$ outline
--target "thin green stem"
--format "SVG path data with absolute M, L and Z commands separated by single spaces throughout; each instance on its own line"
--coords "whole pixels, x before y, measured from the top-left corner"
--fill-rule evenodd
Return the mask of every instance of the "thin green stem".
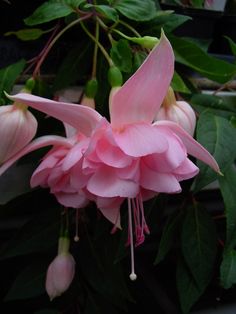
M 129 40 L 132 38 L 128 36 L 116 29 L 112 30 L 115 32 L 126 39 Z
M 58 33 L 52 40 L 48 45 L 44 51 L 44 52 L 41 57 L 35 68 L 34 72 L 33 73 L 33 77 L 35 77 L 39 71 L 41 66 L 48 54 L 51 49 L 57 41 L 66 31 L 74 26 L 84 20 L 86 20 L 92 16 L 92 13 L 90 13 L 74 21 L 69 24 Z
M 81 20 L 81 25 L 86 34 L 95 42 L 100 49 L 103 54 L 109 65 L 110 66 L 114 66 L 114 64 L 112 60 L 109 55 L 105 49 L 101 44 L 100 42 L 96 40 L 96 39 L 89 31 L 85 26 L 83 22 Z
M 132 32 L 138 37 L 142 37 L 132 26 L 125 22 L 121 20 L 119 20 L 119 23 L 126 27 L 127 28 Z
M 97 20 L 96 19 L 95 33 L 95 37 L 96 41 L 94 47 L 93 62 L 92 75 L 92 79 L 95 78 L 96 78 L 97 62 L 98 47 L 99 37 L 99 24 Z

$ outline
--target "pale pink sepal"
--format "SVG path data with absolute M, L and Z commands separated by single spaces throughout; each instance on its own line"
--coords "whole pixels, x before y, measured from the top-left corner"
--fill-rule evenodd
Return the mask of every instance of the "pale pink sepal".
M 169 121 L 159 121 L 154 123 L 154 125 L 158 126 L 165 126 L 169 129 L 170 129 L 178 136 L 179 136 L 182 141 L 186 147 L 188 154 L 189 154 L 195 157 L 211 167 L 216 172 L 220 173 L 219 165 L 218 164 L 212 155 L 200 144 L 190 135 L 181 127 L 176 123 Z
M 73 146 L 71 144 L 66 138 L 58 136 L 51 136 L 50 135 L 46 136 L 40 137 L 34 140 L 20 151 L 13 156 L 4 163 L 0 168 L 0 175 L 2 174 L 12 165 L 19 159 L 25 155 L 29 153 L 42 147 L 53 145 L 60 145 L 68 147 L 69 147 Z
M 162 34 L 159 44 L 155 46 L 141 66 L 125 83 L 121 88 L 114 93 L 110 99 L 110 114 L 112 127 L 116 129 L 122 128 L 123 125 L 144 121 L 150 123 L 152 122 L 165 96 L 173 75 L 174 69 L 174 56 L 172 48 L 168 40 L 164 34 Z
M 28 106 L 30 106 L 55 118 L 68 124 L 72 126 L 85 135 L 89 136 L 92 132 L 96 125 L 102 117 L 98 112 L 88 107 L 80 105 L 72 104 L 64 102 L 59 102 L 25 93 L 21 93 L 11 96 L 7 96 L 11 99 L 17 102 L 21 102 Z

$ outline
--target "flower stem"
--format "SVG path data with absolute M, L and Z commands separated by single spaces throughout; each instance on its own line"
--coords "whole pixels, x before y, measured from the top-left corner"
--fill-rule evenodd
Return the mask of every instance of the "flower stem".
M 48 54 L 51 49 L 57 41 L 67 30 L 84 20 L 86 20 L 92 16 L 92 13 L 90 13 L 74 21 L 69 24 L 58 33 L 50 42 L 45 48 L 39 61 L 37 64 L 33 73 L 33 77 L 35 78 L 40 70 L 40 68 L 41 66 Z
M 97 39 L 91 34 L 82 21 L 81 20 L 81 25 L 86 34 L 95 42 L 100 49 L 103 54 L 109 65 L 110 66 L 114 66 L 113 62 L 109 55 L 105 49 Z
M 125 22 L 121 20 L 119 20 L 119 23 L 126 27 L 127 28 L 132 32 L 138 37 L 142 37 L 132 26 Z
M 93 60 L 92 76 L 92 80 L 94 78 L 96 78 L 97 61 L 98 48 L 99 36 L 99 24 L 97 20 L 96 19 L 95 34 L 95 39 L 96 39 L 94 47 Z

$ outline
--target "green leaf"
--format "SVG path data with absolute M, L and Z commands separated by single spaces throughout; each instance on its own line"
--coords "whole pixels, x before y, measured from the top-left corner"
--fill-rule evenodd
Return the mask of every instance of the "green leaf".
M 203 292 L 203 289 L 200 289 L 191 273 L 186 263 L 181 257 L 178 261 L 177 265 L 176 278 L 177 287 L 179 298 L 180 303 L 183 314 L 188 314 L 190 309 L 199 298 Z
M 14 198 L 18 196 L 26 193 L 30 191 L 31 189 L 29 182 L 33 172 L 36 166 L 36 164 L 16 164 L 18 165 L 13 165 L 10 169 L 0 176 L 0 205 L 6 204 L 8 202 Z
M 145 28 L 143 24 L 143 34 L 147 34 L 150 36 L 158 36 L 161 32 L 162 27 L 166 33 L 170 33 L 176 28 L 187 21 L 191 19 L 190 17 L 183 15 L 174 14 L 172 10 L 170 14 L 162 14 L 161 16 L 159 12 L 167 12 L 165 11 L 158 11 L 157 16 L 157 17 L 147 23 L 145 23 Z
M 146 59 L 147 55 L 144 51 L 135 51 L 133 54 L 133 72 L 135 72 L 141 65 L 144 61 Z
M 84 80 L 89 72 L 90 66 L 91 66 L 89 62 L 91 56 L 92 50 L 90 50 L 91 46 L 90 41 L 86 40 L 87 41 L 82 40 L 78 45 L 74 46 L 65 58 L 61 64 L 56 75 L 53 85 L 53 89 L 54 91 L 62 89 L 71 85 L 77 82 L 79 78 L 84 81 Z
M 132 20 L 139 21 L 148 21 L 152 19 L 156 16 L 156 9 L 154 1 L 150 0 L 144 0 L 146 1 L 140 0 L 113 0 L 112 5 L 112 7 L 119 11 L 122 14 L 126 17 Z
M 175 53 L 176 61 L 181 63 L 191 68 L 199 73 L 205 77 L 217 82 L 221 83 L 225 83 L 230 80 L 233 79 L 236 74 L 236 66 L 225 61 L 216 58 L 209 55 L 196 44 L 183 38 L 179 38 L 169 34 L 168 37 L 170 40 L 173 47 Z
M 7 294 L 5 298 L 6 301 L 15 300 L 26 299 L 34 297 L 41 295 L 45 293 L 45 278 L 48 265 L 51 260 L 38 260 L 38 259 L 32 263 L 25 268 L 17 277 L 14 282 Z
M 213 221 L 208 213 L 205 208 L 201 208 L 203 207 L 198 204 L 196 204 L 188 208 L 185 218 L 183 222 L 181 239 L 182 237 L 182 250 L 184 258 L 193 277 L 195 281 L 198 286 L 200 291 L 202 291 L 206 288 L 210 281 L 212 276 L 213 266 L 214 266 L 217 249 L 217 239 L 216 234 L 215 225 Z
M 236 251 L 234 250 L 227 250 L 223 255 L 223 260 L 220 269 L 220 277 L 221 285 L 222 285 L 224 289 L 228 289 L 232 287 L 233 284 L 236 284 Z
M 236 57 L 236 44 L 230 37 L 226 36 L 224 36 L 228 41 L 230 45 L 231 50 L 234 56 Z
M 236 170 L 234 166 L 232 165 L 224 172 L 224 176 L 221 176 L 217 179 L 219 180 L 220 188 L 223 198 L 225 207 L 226 223 L 226 236 L 225 249 L 231 249 L 235 247 L 236 243 L 236 212 L 235 208 L 236 200 Z
M 23 70 L 25 65 L 25 60 L 21 59 L 21 60 L 4 68 L 0 69 L 0 104 L 4 104 L 6 99 L 4 93 L 4 91 L 8 93 L 10 93 L 13 87 L 16 80 L 20 74 Z
M 41 37 L 41 36 L 46 32 L 38 28 L 33 28 L 31 29 L 23 29 L 16 31 L 10 31 L 6 33 L 5 32 L 5 36 L 16 35 L 16 37 L 23 41 L 26 41 L 35 40 Z
M 191 3 L 193 7 L 198 8 L 202 8 L 204 3 L 204 0 L 191 0 Z
M 179 75 L 175 70 L 174 75 L 172 79 L 171 85 L 174 90 L 178 92 L 185 93 L 190 93 L 190 91 L 186 85 L 185 84 L 180 75 Z
M 83 0 L 51 0 L 44 3 L 35 10 L 32 15 L 24 19 L 25 24 L 30 26 L 44 23 L 60 18 L 65 17 L 72 13 L 72 12 L 76 11 L 76 9 L 81 3 L 86 2 Z
M 111 57 L 115 64 L 121 71 L 129 73 L 132 69 L 132 54 L 131 49 L 127 40 L 123 39 L 120 39 L 119 41 L 112 46 L 110 54 L 111 54 Z
M 166 224 L 162 233 L 157 255 L 154 262 L 155 265 L 161 262 L 169 251 L 174 243 L 176 243 L 176 239 L 182 220 L 183 216 L 181 210 L 177 215 L 171 216 L 166 223 Z
M 236 132 L 235 128 L 231 125 L 229 121 L 224 118 L 214 115 L 208 111 L 204 111 L 200 116 L 198 121 L 197 128 L 197 139 L 214 157 L 217 161 L 221 170 L 223 173 L 234 160 L 236 155 L 236 146 L 231 144 L 235 142 Z M 208 166 L 200 161 L 197 161 L 197 164 L 200 169 L 200 173 L 195 179 L 193 189 L 195 193 L 200 190 L 204 187 L 212 182 L 217 179 L 217 174 Z
M 113 8 L 106 5 L 97 5 L 87 4 L 83 7 L 87 8 L 94 7 L 96 11 L 100 13 L 105 17 L 110 20 L 114 21 L 115 22 L 117 21 L 119 17 L 117 11 Z
M 35 216 L 22 226 L 20 230 L 16 232 L 12 239 L 1 248 L 0 255 L 0 259 L 4 259 L 27 254 L 44 251 L 50 248 L 57 243 L 58 235 L 59 235 L 60 217 L 59 209 L 51 208 L 49 211 L 37 214 Z
M 219 96 L 204 94 L 194 94 L 192 98 L 191 99 L 191 104 L 204 107 L 206 109 L 210 108 L 219 110 L 223 110 L 233 112 L 233 111 L 236 112 L 235 104 L 231 104 L 228 102 L 223 98 Z

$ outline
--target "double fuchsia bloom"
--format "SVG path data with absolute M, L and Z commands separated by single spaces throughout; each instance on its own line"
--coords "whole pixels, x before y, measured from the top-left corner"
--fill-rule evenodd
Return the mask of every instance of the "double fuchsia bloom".
M 60 143 L 56 143 L 55 137 L 51 136 L 51 144 L 55 146 L 47 155 L 32 177 L 31 184 L 50 188 L 61 204 L 76 208 L 82 206 L 81 195 L 89 200 L 95 201 L 97 206 L 108 220 L 119 227 L 120 221 L 120 205 L 127 198 L 131 231 L 133 219 L 135 227 L 134 234 L 136 238 L 136 245 L 142 243 L 145 235 L 148 231 L 144 216 L 143 201 L 151 198 L 159 193 L 181 193 L 180 181 L 191 178 L 197 174 L 199 170 L 188 158 L 189 154 L 201 160 L 219 172 L 219 168 L 214 158 L 177 123 L 165 120 L 153 122 L 158 112 L 169 87 L 174 71 L 174 55 L 170 44 L 166 37 L 162 35 L 160 42 L 151 52 L 141 66 L 123 86 L 112 92 L 110 99 L 110 122 L 94 110 L 88 107 L 54 101 L 26 94 L 19 94 L 11 97 L 16 101 L 23 102 L 32 107 L 69 124 L 77 130 L 77 138 L 60 139 Z M 26 148 L 3 165 L 0 169 L 0 173 L 9 167 L 15 161 L 26 153 L 43 145 L 50 145 L 50 140 L 39 139 L 33 142 Z M 130 241 L 132 245 L 133 235 L 130 231 Z M 130 277 L 135 278 L 133 269 Z

